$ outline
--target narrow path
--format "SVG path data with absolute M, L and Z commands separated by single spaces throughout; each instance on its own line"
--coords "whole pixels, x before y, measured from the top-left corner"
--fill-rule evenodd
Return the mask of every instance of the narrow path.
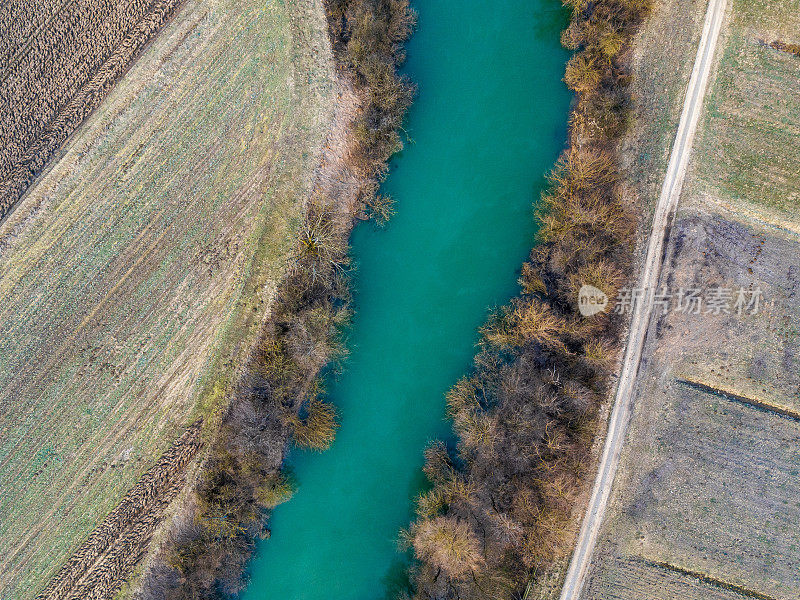
M 643 301 L 635 305 L 626 349 L 605 444 L 592 494 L 560 596 L 560 600 L 577 600 L 580 595 L 603 519 L 617 469 L 629 419 L 634 388 L 652 308 L 649 302 Z M 681 191 L 703 101 L 716 45 L 723 20 L 727 0 L 710 0 L 699 45 L 667 171 L 655 212 L 644 266 L 638 288 L 646 290 L 654 290 L 659 280 L 665 243 Z

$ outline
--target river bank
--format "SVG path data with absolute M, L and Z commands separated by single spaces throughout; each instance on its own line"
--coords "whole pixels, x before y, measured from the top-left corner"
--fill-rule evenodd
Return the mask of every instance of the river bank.
M 0 596 L 30 600 L 41 592 L 70 598 L 57 571 L 75 559 L 97 571 L 78 584 L 97 583 L 90 593 L 76 589 L 72 597 L 108 597 L 147 541 L 149 524 L 133 522 L 140 505 L 126 501 L 126 495 L 147 486 L 146 505 L 157 506 L 147 473 L 200 417 L 211 432 L 215 408 L 225 400 L 254 344 L 295 245 L 304 202 L 331 121 L 333 67 L 324 13 L 308 14 L 305 0 L 266 3 L 256 0 L 186 0 L 134 60 L 0 225 L 0 407 L 0 486 L 4 495 L 0 507 Z M 90 47 L 94 26 L 82 17 L 66 30 L 60 17 L 77 18 L 93 8 L 80 4 L 14 2 L 3 6 L 4 19 L 22 19 L 14 7 L 27 7 L 41 18 L 58 11 L 59 19 L 40 21 L 42 39 L 59 32 Z M 84 542 L 105 540 L 120 559 L 110 563 L 85 562 Z M 64 51 L 60 82 L 77 84 L 83 56 Z M 26 91 L 45 93 L 33 68 Z M 26 56 L 46 68 L 54 63 L 37 51 Z M 106 15 L 118 24 L 132 14 Z M 114 24 L 100 29 L 114 35 L 120 32 Z M 125 513 L 109 527 L 105 517 Z M 132 535 L 123 534 L 119 525 L 132 526 Z M 60 592 L 47 587 L 56 576 Z
M 386 172 L 386 160 L 403 145 L 397 131 L 413 94 L 413 87 L 395 71 L 402 58 L 402 44 L 409 35 L 415 19 L 406 2 L 376 3 L 358 0 L 332 0 L 324 4 L 332 54 L 338 66 L 337 99 L 330 130 L 298 230 L 293 263 L 278 289 L 260 340 L 230 401 L 207 430 L 208 448 L 191 487 L 172 521 L 134 594 L 137 598 L 209 598 L 237 593 L 244 585 L 244 569 L 256 539 L 270 536 L 266 525 L 269 511 L 292 495 L 292 481 L 282 468 L 290 439 L 297 446 L 324 451 L 334 438 L 337 422 L 335 408 L 324 400 L 318 372 L 344 353 L 338 337 L 350 313 L 347 272 L 350 261 L 347 242 L 355 220 L 371 217 L 381 223 L 391 215 L 391 199 L 377 194 L 378 184 Z
M 352 253 L 358 267 L 354 275 L 353 319 L 347 335 L 350 354 L 340 374 L 327 380 L 327 396 L 341 413 L 341 426 L 330 449 L 322 455 L 294 450 L 288 459 L 299 488 L 290 501 L 278 507 L 271 518 L 272 537 L 260 543 L 250 568 L 251 584 L 242 597 L 262 600 L 291 598 L 352 600 L 391 597 L 407 588 L 407 554 L 397 551 L 398 532 L 413 516 L 415 497 L 424 489 L 423 450 L 428 440 L 447 435 L 444 393 L 469 366 L 479 328 L 490 307 L 505 303 L 515 292 L 519 266 L 529 252 L 535 226 L 530 211 L 544 184 L 544 175 L 564 148 L 570 93 L 559 81 L 568 56 L 557 40 L 569 16 L 553 1 L 505 0 L 499 3 L 418 1 L 419 27 L 407 45 L 408 59 L 403 68 L 420 88 L 404 127 L 413 142 L 392 160 L 391 172 L 382 189 L 397 199 L 397 213 L 384 231 L 368 225 L 356 228 L 351 239 Z
M 458 441 L 456 450 L 438 441 L 427 449 L 425 471 L 432 486 L 418 501 L 417 518 L 403 536 L 418 560 L 411 572 L 414 598 L 484 598 L 558 594 L 560 577 L 556 564 L 570 555 L 595 458 L 590 452 L 600 431 L 599 416 L 613 386 L 611 377 L 618 360 L 624 317 L 608 310 L 587 318 L 578 313 L 578 292 L 585 284 L 601 289 L 612 301 L 630 276 L 636 219 L 625 204 L 619 144 L 632 125 L 632 102 L 629 92 L 631 42 L 649 9 L 649 2 L 612 0 L 589 3 L 577 0 L 567 3 L 572 11 L 570 24 L 560 37 L 565 47 L 576 52 L 566 65 L 564 80 L 577 95 L 570 118 L 569 144 L 554 168 L 537 215 L 541 225 L 534 250 L 522 270 L 522 292 L 485 324 L 472 374 L 462 379 L 448 394 L 448 407 Z

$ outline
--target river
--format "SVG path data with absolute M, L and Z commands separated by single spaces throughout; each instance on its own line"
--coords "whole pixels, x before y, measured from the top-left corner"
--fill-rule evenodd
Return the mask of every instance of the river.
M 292 499 L 275 510 L 271 520 L 272 537 L 260 543 L 250 567 L 251 583 L 242 596 L 247 600 L 376 600 L 391 596 L 401 582 L 407 557 L 397 551 L 397 535 L 413 517 L 414 499 L 424 484 L 422 451 L 430 440 L 451 435 L 445 416 L 444 392 L 470 369 L 478 330 L 491 308 L 505 303 L 517 292 L 518 269 L 528 254 L 535 231 L 532 212 L 547 173 L 564 145 L 570 95 L 561 80 L 567 54 L 559 45 L 559 34 L 568 19 L 558 0 L 415 0 L 420 25 L 409 45 L 405 70 L 419 86 L 419 95 L 409 114 L 405 129 L 412 140 L 393 160 L 384 190 L 397 200 L 397 214 L 383 231 L 368 223 L 357 226 L 352 236 L 352 252 L 358 267 L 353 280 L 355 316 L 347 337 L 351 353 L 342 373 L 328 384 L 329 398 L 338 408 L 342 423 L 335 442 L 325 454 L 293 451 L 288 459 L 299 486 Z

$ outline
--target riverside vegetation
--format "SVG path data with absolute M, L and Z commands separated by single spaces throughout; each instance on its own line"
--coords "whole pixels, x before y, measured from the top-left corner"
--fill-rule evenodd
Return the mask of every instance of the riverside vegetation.
M 570 549 L 574 505 L 585 481 L 599 408 L 610 390 L 610 372 L 617 359 L 622 317 L 606 313 L 583 319 L 576 311 L 577 290 L 584 284 L 594 285 L 614 298 L 630 270 L 635 220 L 624 207 L 617 144 L 631 125 L 631 101 L 628 90 L 631 39 L 650 10 L 650 0 L 566 0 L 572 12 L 570 25 L 562 34 L 562 44 L 576 52 L 567 65 L 564 81 L 577 94 L 570 120 L 569 145 L 555 167 L 540 206 L 538 243 L 521 272 L 522 293 L 492 317 L 483 329 L 473 373 L 459 381 L 446 396 L 458 443 L 456 451 L 437 441 L 426 450 L 425 472 L 432 485 L 418 500 L 416 521 L 400 537 L 416 554 L 408 595 L 418 599 L 499 598 L 521 593 L 530 581 Z
M 298 446 L 318 450 L 327 449 L 336 433 L 336 409 L 324 400 L 319 371 L 345 352 L 338 336 L 349 315 L 347 239 L 354 219 L 350 211 L 342 207 L 340 200 L 317 190 L 309 201 L 300 231 L 294 265 L 279 288 L 278 295 L 245 384 L 228 407 L 213 438 L 196 483 L 187 502 L 189 513 L 171 530 L 158 555 L 153 560 L 138 593 L 139 598 L 192 599 L 226 597 L 241 590 L 245 581 L 244 572 L 256 540 L 269 535 L 267 520 L 270 509 L 292 496 L 291 475 L 280 470 L 289 438 Z M 360 101 L 358 116 L 350 126 L 351 139 L 346 168 L 360 179 L 356 208 L 381 224 L 392 214 L 392 199 L 377 194 L 378 186 L 386 173 L 388 158 L 402 146 L 398 130 L 415 91 L 411 83 L 397 72 L 404 57 L 402 46 L 412 31 L 415 18 L 406 0 L 331 0 L 325 3 L 331 41 L 338 64 L 355 89 Z
M 706 599 L 715 597 L 790 598 L 800 589 L 800 530 L 792 526 L 800 517 L 792 492 L 800 466 L 798 421 L 800 374 L 797 287 L 800 259 L 799 181 L 800 157 L 796 143 L 800 96 L 797 57 L 774 47 L 768 40 L 782 40 L 787 45 L 799 43 L 800 15 L 793 0 L 734 0 L 728 2 L 681 194 L 664 252 L 661 280 L 675 289 L 698 282 L 760 291 L 771 307 L 740 319 L 710 313 L 699 318 L 677 312 L 660 317 L 657 332 L 645 348 L 619 473 L 584 586 L 584 597 L 598 600 L 654 598 Z M 648 144 L 633 147 L 657 157 L 663 169 L 680 115 L 709 4 L 663 0 L 637 39 L 634 90 L 644 100 L 635 108 L 642 125 L 663 123 L 666 135 L 643 138 L 637 125 L 637 137 Z M 657 188 L 658 181 L 635 181 L 637 188 Z

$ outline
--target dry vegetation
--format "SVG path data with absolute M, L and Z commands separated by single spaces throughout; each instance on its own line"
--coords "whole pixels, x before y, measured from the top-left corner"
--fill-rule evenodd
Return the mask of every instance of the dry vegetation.
M 62 150 L 65 155 L 44 173 L 0 227 L 0 531 L 0 597 L 33 598 L 191 422 L 223 405 L 261 331 L 277 286 L 291 264 L 304 207 L 332 117 L 334 66 L 329 57 L 326 20 L 319 4 L 188 0 Z
M 800 290 L 800 239 L 797 232 L 796 194 L 799 165 L 791 133 L 797 128 L 796 94 L 791 93 L 800 69 L 794 54 L 769 46 L 771 40 L 797 41 L 797 2 L 783 0 L 731 1 L 711 85 L 667 253 L 661 284 L 675 289 L 693 287 L 759 288 L 765 300 L 758 315 L 667 314 L 652 323 L 619 476 L 583 597 L 595 599 L 752 598 L 767 600 L 796 597 L 800 591 L 800 544 L 796 482 L 800 467 L 800 368 L 797 294 Z M 669 1 L 669 8 L 656 14 L 654 26 L 670 32 L 704 7 Z M 641 59 L 644 70 L 669 57 L 655 49 Z M 676 92 L 668 101 L 679 106 L 683 98 Z
M 412 570 L 413 598 L 512 598 L 523 593 L 528 583 L 569 551 L 574 503 L 582 487 L 598 411 L 606 397 L 618 345 L 620 318 L 605 313 L 588 320 L 577 314 L 577 291 L 583 283 L 597 286 L 613 296 L 629 270 L 634 223 L 623 207 L 616 146 L 631 123 L 631 105 L 628 91 L 630 40 L 649 10 L 649 2 L 620 0 L 569 2 L 573 20 L 561 39 L 565 46 L 577 51 L 566 67 L 565 81 L 578 95 L 570 120 L 570 144 L 550 176 L 550 186 L 541 199 L 539 243 L 522 269 L 522 293 L 485 325 L 473 375 L 460 381 L 448 394 L 448 405 L 459 444 L 454 454 L 439 442 L 427 450 L 425 471 L 433 487 L 419 498 L 416 520 L 403 535 L 418 559 Z
M 683 105 L 682 100 L 693 66 L 697 47 L 703 27 L 706 4 L 701 0 L 659 0 L 653 4 L 652 15 L 638 34 L 632 51 L 631 68 L 633 75 L 630 88 L 635 125 L 622 140 L 620 149 L 622 173 L 626 186 L 626 198 L 643 215 L 642 222 L 648 222 L 660 193 L 677 125 Z
M 787 43 L 780 40 L 774 40 L 768 45 L 773 49 L 793 55 L 800 58 L 800 44 L 794 43 Z
M 206 458 L 185 515 L 172 530 L 149 567 L 137 596 L 148 599 L 193 599 L 223 597 L 240 591 L 244 585 L 245 568 L 256 540 L 269 534 L 266 522 L 271 509 L 291 496 L 291 480 L 280 470 L 288 440 L 308 449 L 325 450 L 332 441 L 336 427 L 335 409 L 323 399 L 319 370 L 337 359 L 344 351 L 337 338 L 349 316 L 347 279 L 348 255 L 347 241 L 355 212 L 370 212 L 380 224 L 390 215 L 391 199 L 375 195 L 389 157 L 401 147 L 398 129 L 414 92 L 412 86 L 396 72 L 403 58 L 402 45 L 410 34 L 415 20 L 406 0 L 334 0 L 326 4 L 332 44 L 339 66 L 359 98 L 360 108 L 353 122 L 345 124 L 349 142 L 340 156 L 325 156 L 339 166 L 334 177 L 319 177 L 313 194 L 306 204 L 304 220 L 299 229 L 293 267 L 279 287 L 276 300 L 245 379 L 228 408 Z M 353 180 L 353 189 L 330 185 L 330 181 Z
M 3 141 L 0 151 L 0 219 L 9 211 L 58 149 L 81 123 L 99 104 L 136 54 L 165 23 L 182 0 L 116 0 L 64 2 L 60 0 L 11 0 L 0 8 L 0 105 L 0 137 Z
M 613 502 L 585 597 L 635 599 L 650 595 L 656 576 L 671 581 L 655 598 L 682 598 L 681 589 L 694 588 L 689 597 L 737 597 L 732 588 L 749 590 L 745 597 L 790 598 L 800 590 L 800 537 L 794 523 L 800 518 L 794 483 L 800 468 L 800 423 L 796 417 L 800 402 L 800 335 L 795 324 L 800 316 L 794 297 L 798 292 L 799 240 L 777 238 L 728 219 L 703 213 L 684 216 L 676 223 L 667 276 L 675 286 L 720 285 L 732 287 L 758 285 L 767 300 L 760 315 L 669 315 L 653 325 L 647 370 L 642 373 L 641 388 L 623 455 L 624 472 L 614 491 Z

